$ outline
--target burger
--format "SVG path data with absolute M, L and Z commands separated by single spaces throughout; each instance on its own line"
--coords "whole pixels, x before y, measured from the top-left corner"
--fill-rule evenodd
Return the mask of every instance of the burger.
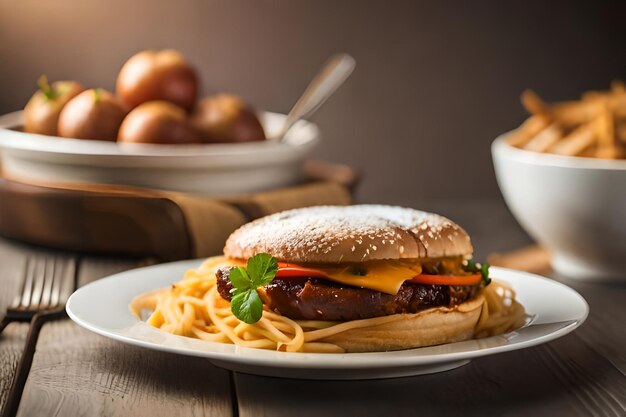
M 273 276 L 254 289 L 265 310 L 301 323 L 324 322 L 336 324 L 348 323 L 338 332 L 333 332 L 319 341 L 339 346 L 347 352 L 362 352 L 396 350 L 454 342 L 473 338 L 484 311 L 485 299 L 482 294 L 489 282 L 487 266 L 472 262 L 473 245 L 466 231 L 452 221 L 439 215 L 407 208 L 379 205 L 356 205 L 352 206 L 323 206 L 297 209 L 274 214 L 248 223 L 232 233 L 225 244 L 224 255 L 228 261 L 216 270 L 217 291 L 224 302 L 232 302 L 238 291 L 237 285 L 242 271 L 233 272 L 258 254 L 265 254 L 275 262 Z

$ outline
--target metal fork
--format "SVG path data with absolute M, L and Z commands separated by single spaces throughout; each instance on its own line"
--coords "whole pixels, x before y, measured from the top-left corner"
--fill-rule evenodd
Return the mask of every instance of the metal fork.
M 75 263 L 73 259 L 61 259 L 57 257 L 42 257 L 38 256 L 27 259 L 21 286 L 21 291 L 14 299 L 0 325 L 0 334 L 10 322 L 19 321 L 28 321 L 38 313 L 61 311 L 74 288 Z

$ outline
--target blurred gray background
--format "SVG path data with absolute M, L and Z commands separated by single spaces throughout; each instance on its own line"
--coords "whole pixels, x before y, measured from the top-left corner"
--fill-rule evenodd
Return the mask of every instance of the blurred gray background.
M 117 71 L 125 60 L 140 49 L 172 47 L 183 51 L 201 74 L 204 94 L 222 91 L 238 93 L 258 108 L 286 112 L 327 57 L 338 50 L 354 55 L 358 67 L 346 84 L 312 119 L 323 129 L 324 141 L 315 154 L 318 158 L 355 165 L 366 173 L 359 196 L 362 201 L 399 202 L 443 198 L 494 197 L 499 195 L 490 160 L 490 143 L 497 135 L 518 125 L 526 116 L 517 99 L 524 88 L 533 88 L 548 101 L 575 98 L 585 89 L 607 88 L 611 79 L 626 78 L 626 2 L 439 1 L 223 0 L 219 1 L 77 0 L 0 0 L 0 113 L 21 109 L 36 87 L 37 75 L 45 73 L 52 79 L 76 79 L 89 86 L 113 89 Z

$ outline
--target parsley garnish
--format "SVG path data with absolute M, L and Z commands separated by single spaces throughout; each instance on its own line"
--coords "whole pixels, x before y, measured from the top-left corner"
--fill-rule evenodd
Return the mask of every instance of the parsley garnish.
M 488 286 L 492 279 L 489 276 L 489 269 L 490 265 L 487 263 L 477 263 L 472 259 L 467 261 L 466 265 L 464 267 L 465 271 L 470 272 L 477 273 L 481 273 L 484 284 Z
M 274 278 L 278 270 L 277 259 L 266 253 L 260 253 L 249 259 L 246 267 L 237 266 L 231 269 L 228 276 L 231 282 L 233 287 L 230 292 L 233 296 L 231 302 L 231 312 L 240 320 L 249 324 L 255 323 L 261 319 L 263 310 L 263 304 L 261 299 L 257 292 L 257 288 L 262 287 L 270 283 Z

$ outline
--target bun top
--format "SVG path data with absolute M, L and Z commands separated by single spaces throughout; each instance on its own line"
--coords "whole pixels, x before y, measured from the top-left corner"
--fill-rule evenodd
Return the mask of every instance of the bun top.
M 290 210 L 266 216 L 244 225 L 230 235 L 224 249 L 224 254 L 232 258 L 247 259 L 259 253 L 268 253 L 282 261 L 298 263 L 325 263 L 358 262 L 389 259 L 417 259 L 456 256 L 471 256 L 473 249 L 469 236 L 460 226 L 443 216 L 407 208 L 381 205 L 355 205 L 351 206 L 320 206 Z

